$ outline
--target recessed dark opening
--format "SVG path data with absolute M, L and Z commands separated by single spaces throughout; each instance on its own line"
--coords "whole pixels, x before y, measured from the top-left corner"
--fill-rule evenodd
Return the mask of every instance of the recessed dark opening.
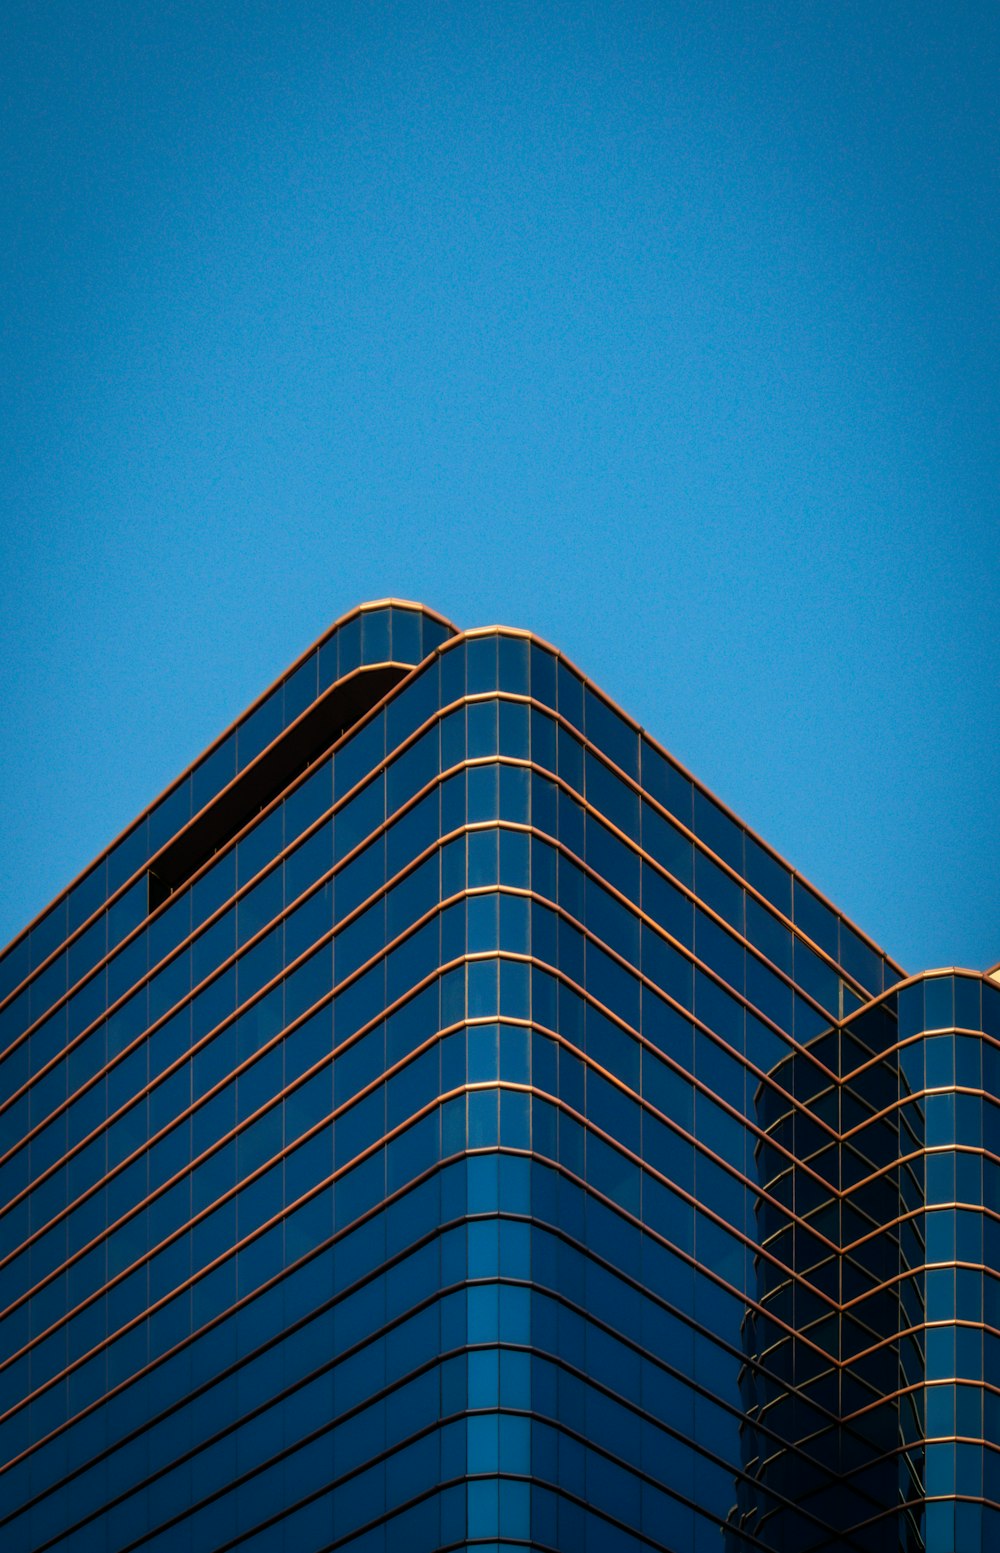
M 362 669 L 335 684 L 208 805 L 153 858 L 148 870 L 148 910 L 155 910 L 250 821 L 302 771 L 333 744 L 411 670 L 406 666 L 384 665 Z

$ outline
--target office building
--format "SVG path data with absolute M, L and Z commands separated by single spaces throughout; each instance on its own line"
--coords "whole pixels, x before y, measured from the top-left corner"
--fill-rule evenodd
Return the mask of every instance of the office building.
M 32 1553 L 392 1553 L 467 1548 L 643 1553 L 986 1550 L 1000 1543 L 1000 984 L 967 970 L 909 977 L 552 648 L 513 629 L 460 632 L 430 610 L 391 601 L 346 615 L 5 952 L 0 967 L 0 1546 Z

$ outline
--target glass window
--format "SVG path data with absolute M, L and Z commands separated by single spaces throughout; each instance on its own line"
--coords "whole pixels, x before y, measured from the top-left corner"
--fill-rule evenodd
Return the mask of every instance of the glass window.
M 533 642 L 530 647 L 531 696 L 535 700 L 555 710 L 557 702 L 557 662 L 551 651 Z
M 588 687 L 585 694 L 585 704 L 586 734 L 591 743 L 609 756 L 612 761 L 635 780 L 639 778 L 639 735 L 607 702 Z
M 501 701 L 499 708 L 499 747 L 502 754 L 507 757 L 527 760 L 530 756 L 529 719 L 529 710 L 525 705 L 508 701 Z
M 645 913 L 688 948 L 692 948 L 694 940 L 694 908 L 691 900 L 647 863 L 642 864 L 642 908 Z
M 149 847 L 151 856 L 186 825 L 191 817 L 191 778 L 187 777 L 162 799 L 149 816 Z
M 431 670 L 424 669 L 392 697 L 386 708 L 386 751 L 389 755 L 409 736 L 438 713 L 438 697 L 437 674 Z M 436 733 L 429 729 L 428 734 L 436 749 Z
M 770 901 L 787 917 L 792 917 L 792 881 L 790 872 L 785 865 L 762 846 L 748 831 L 744 838 L 746 880 Z
M 385 716 L 383 711 L 370 719 L 338 747 L 334 756 L 334 787 L 335 797 L 340 799 L 366 776 L 380 765 L 385 756 Z
M 545 714 L 534 708 L 531 712 L 531 758 L 534 764 L 549 772 L 555 773 L 557 769 L 557 726 L 553 720 Z
M 340 675 L 339 653 L 340 647 L 340 630 L 333 632 L 329 638 L 320 645 L 317 657 L 317 672 L 318 676 L 316 694 L 320 694 L 336 682 Z
M 362 663 L 369 664 L 387 662 L 390 658 L 390 609 L 385 608 L 363 613 L 361 617 L 362 652 Z
M 280 867 L 264 876 L 238 903 L 238 930 L 239 941 L 242 945 L 269 923 L 281 912 L 284 901 L 282 871 Z
M 238 843 L 236 850 L 238 881 L 241 886 L 245 884 L 275 858 L 282 848 L 283 838 L 283 807 L 279 805 L 269 814 L 257 822 Z
M 978 978 L 964 977 L 954 977 L 955 1009 L 955 1023 L 958 1028 L 978 1031 L 982 1029 L 981 993 L 982 983 Z
M 949 1087 L 955 1083 L 954 1042 L 952 1036 L 939 1036 L 927 1039 L 924 1044 L 926 1064 L 926 1083 L 928 1088 Z
M 803 933 L 834 959 L 838 959 L 839 951 L 838 918 L 799 878 L 794 880 L 794 923 Z
M 689 1009 L 692 1003 L 693 970 L 690 960 L 668 945 L 664 939 L 644 925 L 641 933 L 642 949 L 642 971 L 665 992 Z
M 588 751 L 586 758 L 586 795 L 589 802 L 621 830 L 631 837 L 639 838 L 639 795 L 605 765 Z
M 106 861 L 102 858 L 76 885 L 70 893 L 67 902 L 67 929 L 72 932 L 90 917 L 107 898 L 107 876 Z M 26 962 L 30 952 L 29 938 L 24 937 L 11 953 L 13 959 L 22 959 L 23 969 L 15 976 L 13 964 L 9 971 L 7 961 L 4 962 L 3 977 L 5 991 L 13 988 L 27 973 L 29 967 Z
M 470 704 L 467 709 L 467 747 L 469 760 L 497 754 L 497 701 L 489 701 Z
M 931 977 L 924 982 L 925 1018 L 925 1028 L 929 1030 L 950 1027 L 954 1024 L 953 977 Z
M 231 849 L 219 858 L 191 887 L 193 925 L 197 926 L 233 896 L 236 889 L 236 849 Z
M 687 827 L 691 828 L 693 820 L 693 789 L 690 780 L 671 762 L 644 737 L 641 742 L 641 781 L 646 791 Z
M 236 776 L 236 733 L 234 731 L 192 771 L 192 812 L 196 813 L 217 795 Z
M 285 898 L 288 903 L 295 901 L 300 895 L 329 871 L 333 864 L 333 823 L 328 820 L 286 857 L 284 862 Z
M 425 655 L 422 639 L 422 618 L 418 613 L 395 606 L 390 610 L 391 622 L 391 649 L 392 657 L 395 661 L 414 665 L 420 662 Z
M 882 987 L 882 958 L 856 934 L 842 919 L 840 925 L 840 960 L 844 970 L 865 989 L 871 992 L 879 992 Z
M 746 896 L 746 935 L 749 941 L 776 966 L 787 974 L 791 974 L 793 953 L 791 932 L 770 912 L 752 897 Z
M 744 992 L 744 967 L 745 949 L 743 943 L 698 909 L 695 913 L 695 951 L 699 959 L 713 970 L 738 992 Z
M 254 712 L 241 723 L 237 731 L 238 766 L 241 771 L 282 732 L 284 724 L 283 686 L 279 685 Z
M 576 737 L 561 725 L 557 733 L 558 757 L 558 772 L 563 781 L 577 792 L 582 794 L 584 789 L 583 777 L 584 763 L 584 753 Z
M 839 978 L 835 969 L 817 955 L 801 939 L 796 939 L 794 945 L 794 979 L 801 988 L 832 1014 L 837 1015 L 839 1011 Z
M 729 1045 L 738 1050 L 744 1050 L 744 1006 L 730 995 L 710 977 L 696 970 L 695 975 L 695 1003 L 694 1010 L 698 1018 Z
M 385 816 L 384 797 L 384 774 L 381 774 L 352 797 L 346 805 L 337 811 L 335 818 L 336 857 L 341 860 L 382 825 Z
M 468 771 L 467 805 L 468 823 L 473 824 L 498 818 L 498 769 L 496 765 L 471 767 Z
M 342 625 L 338 634 L 338 677 L 343 678 L 358 668 L 362 662 L 361 647 L 361 616 L 356 616 Z
M 148 904 L 148 885 L 144 876 L 136 882 L 107 909 L 108 947 L 112 948 L 146 919 Z
M 303 782 L 286 796 L 281 807 L 284 814 L 284 838 L 286 844 L 290 843 L 315 820 L 330 809 L 333 800 L 332 761 L 328 759 Z
M 442 708 L 448 707 L 463 698 L 466 690 L 465 643 L 460 641 L 446 647 L 442 652 L 439 659 L 440 689 L 440 704 Z
M 747 998 L 754 1008 L 785 1030 L 790 1032 L 792 1028 L 793 1010 L 793 995 L 791 987 L 774 974 L 753 955 L 748 952 L 745 966 Z
M 557 669 L 558 691 L 558 712 L 575 728 L 582 732 L 584 727 L 583 694 L 584 688 L 579 676 L 575 674 L 563 660 L 559 658 Z
M 316 699 L 318 691 L 318 680 L 317 676 L 319 653 L 314 651 L 305 660 L 285 681 L 283 687 L 283 718 L 284 726 L 289 726 Z
M 648 804 L 642 803 L 642 848 L 651 855 L 677 879 L 690 887 L 693 882 L 693 844 L 685 835 Z
M 694 832 L 710 849 L 742 875 L 744 867 L 743 846 L 743 830 L 717 803 L 701 790 L 696 789 L 694 797 Z
M 639 902 L 640 859 L 637 853 L 619 839 L 604 825 L 591 814 L 587 814 L 585 821 L 586 843 L 586 859 L 589 865 L 606 880 L 635 903 Z
M 90 970 L 104 957 L 107 947 L 107 916 L 103 912 L 68 948 L 68 974 L 70 987 L 76 983 L 86 972 Z
M 739 883 L 727 874 L 704 853 L 695 851 L 695 891 L 702 901 L 714 910 L 742 934 L 744 926 L 743 911 L 744 892 Z
M 495 690 L 497 686 L 497 636 L 493 634 L 469 638 L 466 645 L 467 685 L 465 694 L 474 695 Z
M 390 826 L 386 834 L 386 871 L 388 877 L 392 877 L 438 839 L 440 829 L 439 820 L 439 792 L 432 790 L 402 817 Z
M 505 691 L 512 694 L 527 695 L 529 691 L 529 652 L 530 644 L 526 638 L 501 634 L 498 639 L 498 655 L 499 685 Z

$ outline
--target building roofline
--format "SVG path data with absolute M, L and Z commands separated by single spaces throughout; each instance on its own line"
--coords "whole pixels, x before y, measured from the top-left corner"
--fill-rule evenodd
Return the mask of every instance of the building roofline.
M 316 651 L 339 630 L 355 618 L 379 609 L 396 607 L 417 611 L 445 626 L 457 636 L 460 628 L 441 613 L 418 602 L 395 597 L 364 601 L 338 617 L 308 646 L 247 706 L 206 746 L 142 809 L 55 895 L 0 949 L 0 962 L 104 859 L 176 788 L 219 747 Z
M 846 922 L 855 933 L 902 978 L 908 974 L 876 941 L 804 874 L 787 860 L 782 854 L 663 745 L 658 738 L 634 718 L 597 684 L 564 652 L 537 634 L 526 629 L 495 625 L 468 629 L 440 646 L 436 651 L 443 652 L 465 639 L 500 631 L 525 638 L 549 652 L 566 664 L 594 694 L 643 737 L 689 781 L 724 812 L 728 818 L 750 835 L 759 846 L 805 886 L 831 911 Z
M 837 916 L 905 982 L 928 973 L 920 972 L 911 977 L 870 935 L 703 782 L 560 649 L 539 634 L 524 628 L 496 624 L 460 630 L 449 618 L 419 602 L 393 596 L 363 602 L 337 618 L 313 641 L 106 845 L 0 951 L 0 962 L 177 787 L 178 787 L 318 649 L 342 627 L 363 614 L 393 606 L 420 612 L 452 632 L 452 637 L 437 646 L 428 657 L 445 652 L 468 639 L 499 633 L 523 638 L 553 655 L 577 676 L 583 684 L 651 745 L 733 822 L 748 833 L 756 843 Z M 131 874 L 108 900 L 120 895 L 132 880 Z M 365 722 L 381 706 L 381 701 L 358 721 Z M 42 964 L 28 973 L 27 980 L 42 968 Z M 840 962 L 825 954 L 835 966 Z M 70 936 L 75 937 L 85 923 Z M 59 953 L 61 943 L 51 954 Z M 13 997 L 16 987 L 6 997 Z

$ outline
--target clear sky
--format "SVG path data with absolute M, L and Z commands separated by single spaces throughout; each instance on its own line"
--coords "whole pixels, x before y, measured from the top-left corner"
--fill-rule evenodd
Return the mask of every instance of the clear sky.
M 1000 960 L 997 401 L 999 12 L 995 4 L 845 3 L 360 3 L 7 0 L 0 23 L 3 149 L 0 159 L 0 524 L 2 697 L 0 941 L 6 942 L 335 617 L 367 597 L 416 597 L 466 626 L 501 622 L 531 628 L 560 647 L 907 968 Z

